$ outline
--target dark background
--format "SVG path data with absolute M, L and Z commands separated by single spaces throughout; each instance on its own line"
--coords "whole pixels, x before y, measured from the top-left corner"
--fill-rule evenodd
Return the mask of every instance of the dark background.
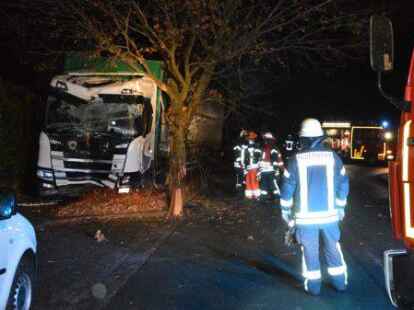
M 231 134 L 225 134 L 225 137 L 233 137 L 234 133 L 247 123 L 252 129 L 261 130 L 266 128 L 274 131 L 277 136 L 282 136 L 290 132 L 295 132 L 302 119 L 306 117 L 316 117 L 322 120 L 343 120 L 363 123 L 368 122 L 379 123 L 383 120 L 388 120 L 392 126 L 397 127 L 399 119 L 399 112 L 380 95 L 376 87 L 376 74 L 370 70 L 368 48 L 368 41 L 362 49 L 362 58 L 337 61 L 337 66 L 328 71 L 313 67 L 312 70 L 300 72 L 281 78 L 271 86 L 271 90 L 253 99 L 271 107 L 272 115 L 266 115 L 259 112 L 251 111 L 245 115 L 234 116 L 230 121 L 226 123 Z M 380 12 L 387 12 L 394 25 L 395 57 L 395 70 L 384 78 L 384 87 L 390 94 L 402 98 L 412 48 L 414 44 L 414 0 L 365 0 Z M 0 78 L 5 81 L 23 86 L 43 98 L 45 97 L 49 82 L 53 74 L 59 71 L 57 67 L 55 72 L 48 72 L 35 70 L 34 58 L 22 62 L 22 51 L 5 45 L 6 40 L 1 44 L 0 61 Z M 264 74 L 257 79 L 267 79 L 268 75 Z M 11 35 L 8 40 L 14 41 Z M 238 118 L 244 121 L 237 122 Z M 370 30 L 367 26 L 366 33 Z M 38 108 L 40 112 L 43 107 Z

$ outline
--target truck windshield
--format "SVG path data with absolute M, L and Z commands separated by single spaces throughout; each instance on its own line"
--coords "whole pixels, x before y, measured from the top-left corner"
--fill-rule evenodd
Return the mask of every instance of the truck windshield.
M 62 93 L 51 94 L 48 98 L 48 105 L 46 119 L 46 128 L 50 130 L 65 130 L 72 129 L 104 132 L 132 136 L 144 135 L 149 132 L 151 127 L 152 111 L 151 105 L 148 98 L 140 96 L 110 95 L 101 95 L 96 100 L 90 101 L 86 101 L 67 93 Z

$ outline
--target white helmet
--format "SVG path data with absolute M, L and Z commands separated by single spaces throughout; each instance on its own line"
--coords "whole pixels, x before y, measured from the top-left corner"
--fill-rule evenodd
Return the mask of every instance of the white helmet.
M 265 133 L 261 136 L 265 139 L 275 139 L 272 133 L 271 132 L 267 132 Z
M 307 119 L 306 119 L 302 122 L 301 127 L 299 134 L 300 137 L 319 137 L 324 135 L 320 122 L 317 119 L 309 118 Z

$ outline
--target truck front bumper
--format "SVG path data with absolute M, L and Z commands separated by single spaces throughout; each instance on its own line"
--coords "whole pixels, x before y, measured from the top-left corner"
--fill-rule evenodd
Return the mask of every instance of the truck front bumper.
M 410 252 L 405 249 L 400 249 L 396 250 L 388 250 L 384 252 L 384 270 L 385 282 L 387 293 L 393 306 L 402 308 L 413 309 L 414 305 L 414 294 L 412 293 L 414 290 L 414 253 Z

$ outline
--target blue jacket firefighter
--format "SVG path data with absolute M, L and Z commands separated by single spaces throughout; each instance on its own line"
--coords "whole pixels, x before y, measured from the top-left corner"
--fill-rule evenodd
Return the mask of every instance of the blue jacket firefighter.
M 302 144 L 302 149 L 289 160 L 287 168 L 284 172 L 281 191 L 281 198 L 280 202 L 283 220 L 289 224 L 296 226 L 296 238 L 302 249 L 302 274 L 304 278 L 304 287 L 307 292 L 316 295 L 320 293 L 321 281 L 321 272 L 319 258 L 319 247 L 320 239 L 324 240 L 322 249 L 331 283 L 336 289 L 342 291 L 346 289 L 347 281 L 347 269 L 339 242 L 340 232 L 338 224 L 343 218 L 349 190 L 349 180 L 342 162 L 338 155 L 323 144 L 323 132 L 319 121 L 315 119 L 304 119 L 299 136 Z

